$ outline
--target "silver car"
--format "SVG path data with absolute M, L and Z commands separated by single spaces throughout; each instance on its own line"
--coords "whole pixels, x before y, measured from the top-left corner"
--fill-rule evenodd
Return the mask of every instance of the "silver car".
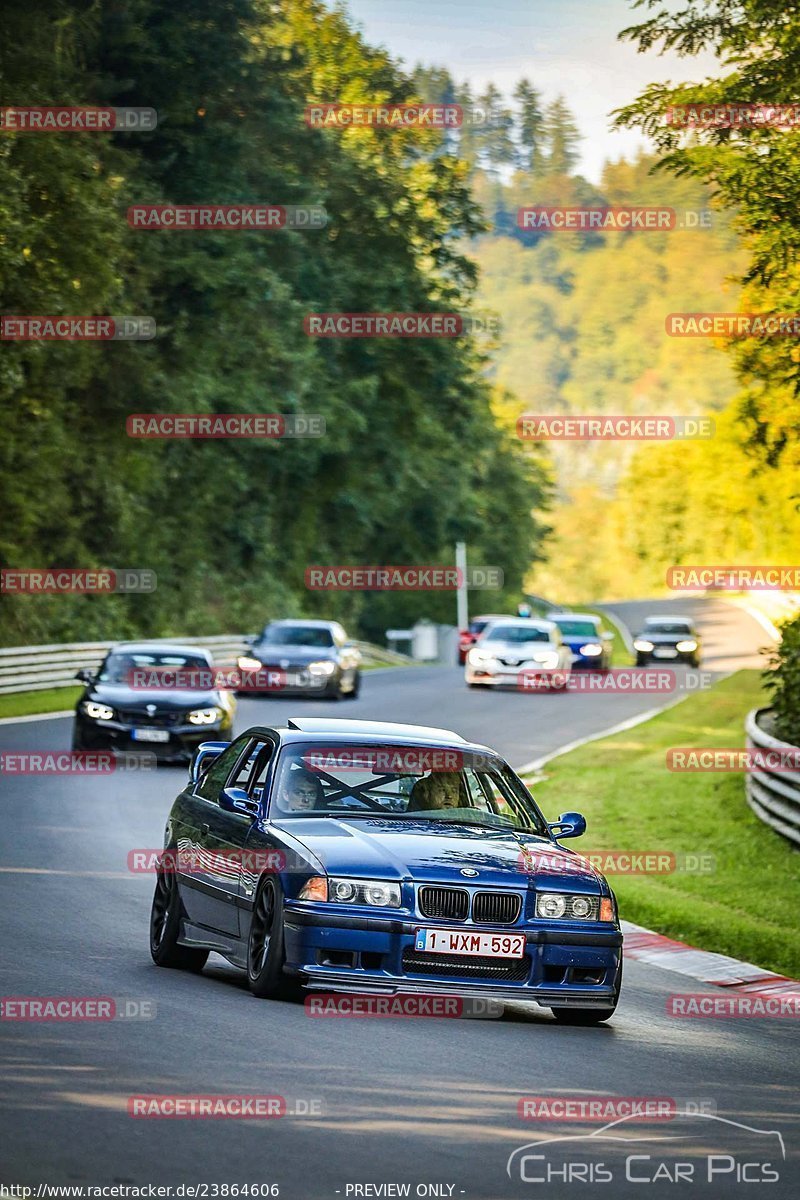
M 560 631 L 554 622 L 541 619 L 503 618 L 490 623 L 467 655 L 465 673 L 466 682 L 469 687 L 507 685 L 520 685 L 522 676 L 535 674 L 545 679 L 552 678 L 554 687 L 565 687 L 573 655 L 564 642 Z

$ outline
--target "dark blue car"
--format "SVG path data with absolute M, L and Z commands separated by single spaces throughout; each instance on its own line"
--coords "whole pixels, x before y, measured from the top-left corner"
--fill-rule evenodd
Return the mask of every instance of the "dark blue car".
M 157 965 L 200 971 L 213 950 L 246 971 L 251 990 L 260 997 L 286 996 L 300 984 L 309 989 L 381 994 L 441 994 L 535 1001 L 563 1021 L 593 1024 L 610 1018 L 617 1004 L 621 980 L 621 936 L 615 899 L 604 877 L 582 858 L 559 845 L 559 839 L 581 835 L 586 821 L 570 812 L 549 825 L 522 782 L 499 756 L 446 730 L 372 722 L 305 718 L 289 720 L 286 728 L 252 728 L 231 743 L 209 743 L 197 752 L 188 782 L 170 811 L 151 915 L 151 954 Z
M 561 631 L 562 639 L 573 654 L 573 669 L 585 668 L 607 672 L 611 668 L 613 636 L 610 632 L 604 629 L 600 619 L 592 614 L 570 613 L 549 613 L 547 619 L 553 621 Z

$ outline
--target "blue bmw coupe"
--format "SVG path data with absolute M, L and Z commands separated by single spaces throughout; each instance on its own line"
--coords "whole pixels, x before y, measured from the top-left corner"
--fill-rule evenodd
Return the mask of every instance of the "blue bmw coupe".
M 611 1018 L 619 999 L 623 945 L 615 898 L 605 878 L 586 860 L 558 843 L 585 832 L 585 819 L 571 811 L 549 824 L 520 779 L 496 753 L 445 730 L 408 725 L 300 717 L 279 728 L 252 728 L 230 743 L 206 743 L 196 752 L 187 785 L 174 802 L 168 819 L 151 914 L 150 953 L 159 966 L 201 971 L 211 950 L 246 971 L 250 988 L 259 997 L 282 997 L 299 988 L 367 994 L 441 994 L 536 1002 L 567 1023 L 594 1024 Z

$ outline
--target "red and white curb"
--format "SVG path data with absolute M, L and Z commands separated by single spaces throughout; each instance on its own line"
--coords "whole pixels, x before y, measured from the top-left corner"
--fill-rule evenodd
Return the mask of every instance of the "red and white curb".
M 685 975 L 704 983 L 747 993 L 755 992 L 773 995 L 800 993 L 800 982 L 722 954 L 700 950 L 624 920 L 621 924 L 624 936 L 623 949 L 624 957 Z

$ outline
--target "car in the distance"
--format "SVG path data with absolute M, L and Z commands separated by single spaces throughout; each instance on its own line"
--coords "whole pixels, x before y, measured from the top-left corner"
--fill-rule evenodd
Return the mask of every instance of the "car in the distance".
M 558 626 L 564 641 L 572 653 L 572 666 L 575 670 L 584 668 L 605 671 L 610 669 L 612 656 L 613 634 L 602 626 L 601 619 L 592 614 L 551 612 L 547 617 Z
M 188 780 L 169 813 L 151 913 L 150 951 L 157 966 L 201 971 L 211 950 L 245 970 L 250 990 L 259 997 L 286 997 L 298 988 L 377 995 L 442 995 L 536 1002 L 567 1023 L 595 1024 L 612 1017 L 621 987 L 622 941 L 615 898 L 604 876 L 587 860 L 559 844 L 585 832 L 584 817 L 570 811 L 549 824 L 521 780 L 497 753 L 447 730 L 378 722 L 308 718 L 290 718 L 284 727 L 252 727 L 230 744 L 212 743 L 198 751 Z
M 505 619 L 510 614 L 485 614 L 473 618 L 469 623 L 467 629 L 459 630 L 458 657 L 458 665 L 465 665 L 468 650 L 474 645 L 489 623 L 499 619 Z
M 700 665 L 702 650 L 700 634 L 692 621 L 686 617 L 665 615 L 654 615 L 646 619 L 641 630 L 634 638 L 634 645 L 637 666 L 646 666 L 651 660 L 684 662 L 695 668 Z
M 536 675 L 545 682 L 552 677 L 554 687 L 561 690 L 565 687 L 572 660 L 572 654 L 554 621 L 535 618 L 499 618 L 489 623 L 474 646 L 467 653 L 465 672 L 466 684 L 471 687 L 500 686 L 519 686 L 525 676 Z
M 211 686 L 214 682 L 212 657 L 204 648 L 158 643 L 121 643 L 111 649 L 97 670 L 81 669 L 75 677 L 86 685 L 76 707 L 72 739 L 72 750 L 110 750 L 122 753 L 145 751 L 154 753 L 159 762 L 188 763 L 199 745 L 211 737 L 231 738 L 236 702 L 230 691 Z
M 238 658 L 238 668 L 258 681 L 258 673 L 274 674 L 279 681 L 274 690 L 282 695 L 356 699 L 359 693 L 361 678 L 361 654 L 338 622 L 312 619 L 286 619 L 270 622 L 259 635 L 250 641 L 246 653 Z

